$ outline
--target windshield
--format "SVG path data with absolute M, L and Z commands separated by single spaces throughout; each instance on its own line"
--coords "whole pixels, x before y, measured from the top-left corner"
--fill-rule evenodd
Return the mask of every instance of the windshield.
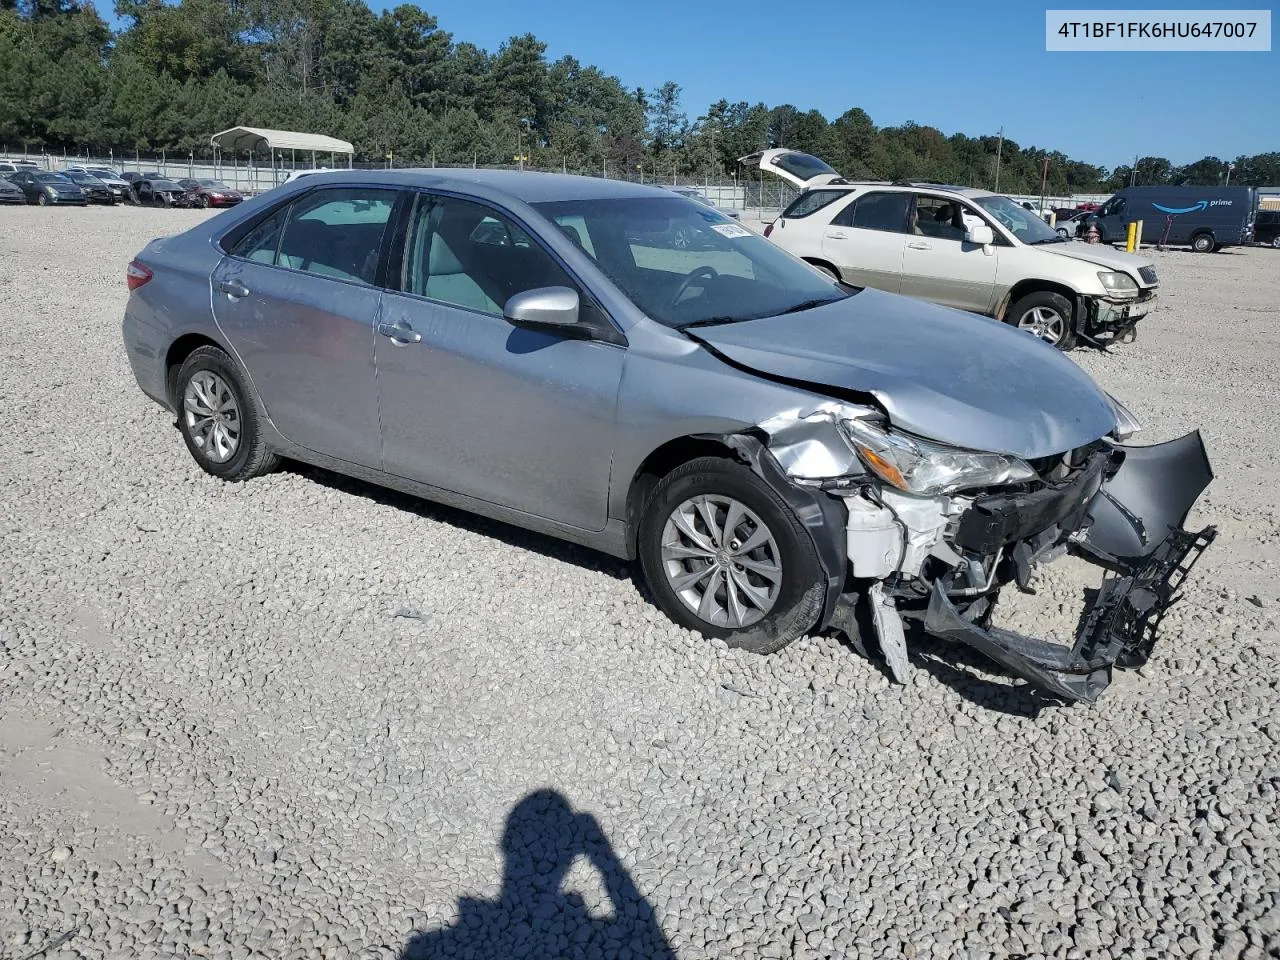
M 658 322 L 677 328 L 698 324 L 735 322 L 804 309 L 847 297 L 849 292 L 763 238 L 714 210 L 677 197 L 657 197 L 546 202 L 532 205 L 577 243 L 638 308 Z
M 65 175 L 58 173 L 37 173 L 33 175 L 39 182 L 46 183 L 68 183 L 69 181 Z
M 102 183 L 98 178 L 84 173 L 76 172 L 65 175 L 77 183 L 81 183 L 91 185 L 96 185 Z
M 184 192 L 182 187 L 174 181 L 158 179 L 151 181 L 151 187 L 153 190 L 166 191 L 173 191 Z
M 1033 212 L 1004 196 L 983 196 L 973 200 L 1024 243 L 1031 244 L 1043 242 L 1060 242 L 1064 240 L 1058 234 Z
M 224 190 L 229 189 L 226 185 L 218 181 L 205 179 L 197 181 L 202 187 L 209 188 L 222 189 Z

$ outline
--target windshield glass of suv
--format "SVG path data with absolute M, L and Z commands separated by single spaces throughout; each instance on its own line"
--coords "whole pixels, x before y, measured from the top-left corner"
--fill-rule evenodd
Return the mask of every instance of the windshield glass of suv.
M 154 191 L 185 192 L 183 188 L 175 182 L 167 180 L 158 179 L 151 181 L 151 186 Z
M 1028 210 L 1004 196 L 985 196 L 974 198 L 975 202 L 994 217 L 1024 243 L 1031 244 L 1042 242 L 1060 242 L 1062 238 L 1032 211 Z
M 534 207 L 586 252 L 637 307 L 659 323 L 678 328 L 695 324 L 726 323 L 798 311 L 849 296 L 846 290 L 761 237 L 713 209 L 674 197 L 582 200 L 534 203 Z

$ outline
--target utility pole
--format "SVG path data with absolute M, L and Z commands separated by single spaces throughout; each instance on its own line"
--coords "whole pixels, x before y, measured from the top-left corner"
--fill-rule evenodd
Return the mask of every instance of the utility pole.
M 1044 212 L 1045 201 L 1047 186 L 1047 174 L 1049 166 L 1049 158 L 1046 153 L 1044 160 L 1042 178 L 1042 186 L 1040 198 L 1040 214 L 1043 218 Z
M 1227 165 L 1226 178 L 1224 186 L 1229 186 L 1229 184 L 1231 173 L 1234 167 L 1234 163 L 1228 163 Z
M 999 130 L 999 136 L 996 163 L 994 192 L 998 193 L 1003 137 L 1003 127 L 1001 126 Z
M 1135 154 L 1133 166 L 1131 169 L 1131 179 L 1130 186 L 1133 187 L 1136 183 L 1136 176 L 1139 157 Z

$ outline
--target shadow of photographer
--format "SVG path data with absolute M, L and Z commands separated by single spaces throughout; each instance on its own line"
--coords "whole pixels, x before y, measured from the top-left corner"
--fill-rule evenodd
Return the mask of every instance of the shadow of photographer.
M 609 958 L 613 960 L 676 960 L 676 955 L 659 926 L 651 906 L 640 893 L 592 814 L 574 811 L 564 796 L 553 790 L 539 790 L 522 799 L 508 815 L 501 842 L 505 860 L 501 890 L 495 900 L 464 898 L 459 900 L 457 922 L 450 927 L 414 934 L 403 951 L 402 960 L 455 957 L 489 960 L 512 958 Z M 580 855 L 598 872 L 613 911 L 609 916 L 591 910 L 582 895 L 561 889 L 571 866 Z

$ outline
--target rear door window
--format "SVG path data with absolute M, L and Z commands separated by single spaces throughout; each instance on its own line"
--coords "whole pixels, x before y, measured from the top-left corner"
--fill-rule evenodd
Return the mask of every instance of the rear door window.
M 902 233 L 908 232 L 908 212 L 911 205 L 912 195 L 906 192 L 869 192 L 861 196 L 838 214 L 833 223 L 840 225 L 880 231 Z
M 280 266 L 363 284 L 373 285 L 384 233 L 396 198 L 395 190 L 368 188 L 321 189 L 302 197 L 291 205 L 283 230 L 275 263 Z

